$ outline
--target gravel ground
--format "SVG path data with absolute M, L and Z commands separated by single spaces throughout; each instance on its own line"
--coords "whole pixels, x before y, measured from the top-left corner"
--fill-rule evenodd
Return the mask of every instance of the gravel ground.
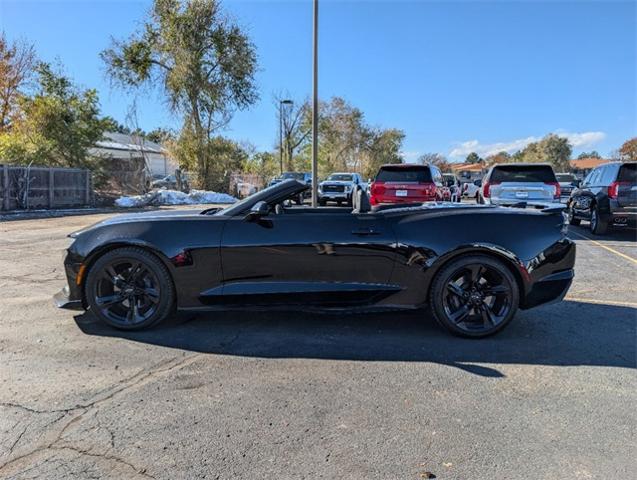
M 50 297 L 63 286 L 62 254 L 68 233 L 107 217 L 102 214 L 0 223 L 0 478 L 29 479 L 110 478 L 257 478 L 420 479 L 433 475 L 441 479 L 632 479 L 637 466 L 636 399 L 637 244 L 634 232 L 620 232 L 604 238 L 593 237 L 583 228 L 571 229 L 578 246 L 576 280 L 565 302 L 521 313 L 501 335 L 481 341 L 458 339 L 441 332 L 423 312 L 358 316 L 313 315 L 301 312 L 269 314 L 235 313 L 176 318 L 149 332 L 124 333 L 105 328 L 90 315 L 54 309 Z

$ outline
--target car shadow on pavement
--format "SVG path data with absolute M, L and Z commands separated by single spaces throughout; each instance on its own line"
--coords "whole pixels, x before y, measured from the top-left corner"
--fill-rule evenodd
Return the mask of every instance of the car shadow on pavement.
M 276 312 L 260 313 L 241 311 L 176 316 L 157 328 L 145 331 L 131 332 L 111 329 L 88 312 L 75 317 L 76 323 L 84 334 L 119 338 L 131 341 L 197 352 L 267 358 L 296 358 L 369 361 L 429 362 L 453 366 L 477 375 L 489 377 L 503 377 L 504 373 L 486 364 L 531 364 L 557 366 L 597 366 L 635 368 L 635 331 L 637 308 L 566 301 L 559 304 L 521 312 L 505 330 L 493 337 L 477 340 L 454 337 L 439 329 L 428 314 L 422 311 L 360 315 L 309 314 L 304 312 Z

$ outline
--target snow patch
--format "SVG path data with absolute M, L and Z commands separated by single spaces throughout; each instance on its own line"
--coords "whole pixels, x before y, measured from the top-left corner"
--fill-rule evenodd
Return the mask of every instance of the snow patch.
M 188 194 L 180 191 L 163 189 L 148 193 L 144 195 L 127 196 L 123 196 L 114 201 L 118 207 L 130 208 L 131 207 L 138 207 L 150 205 L 179 205 L 202 204 L 227 204 L 237 202 L 236 198 L 228 194 L 202 190 L 191 190 Z

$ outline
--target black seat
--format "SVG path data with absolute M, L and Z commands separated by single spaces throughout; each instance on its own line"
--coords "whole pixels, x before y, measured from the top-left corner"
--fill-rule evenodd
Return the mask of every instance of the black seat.
M 355 193 L 353 197 L 353 207 L 352 213 L 357 214 L 363 213 L 367 213 L 371 211 L 371 204 L 368 195 L 366 191 L 362 189 L 358 189 Z

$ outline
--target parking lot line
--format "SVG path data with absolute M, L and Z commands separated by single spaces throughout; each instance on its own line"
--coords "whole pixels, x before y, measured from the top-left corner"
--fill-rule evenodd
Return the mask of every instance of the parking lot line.
M 563 300 L 585 303 L 604 305 L 624 306 L 627 307 L 637 308 L 637 303 L 633 302 L 618 301 L 608 300 L 598 300 L 585 298 L 573 297 L 567 295 Z
M 593 243 L 594 244 L 615 254 L 632 262 L 637 264 L 637 259 L 624 254 L 595 240 L 591 238 L 579 233 L 574 231 L 570 231 L 569 234 L 574 234 Z

